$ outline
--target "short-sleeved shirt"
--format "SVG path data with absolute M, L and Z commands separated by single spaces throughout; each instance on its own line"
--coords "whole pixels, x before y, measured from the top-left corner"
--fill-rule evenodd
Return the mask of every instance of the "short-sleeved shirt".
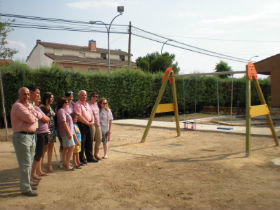
M 80 100 L 74 104 L 74 112 L 78 115 L 83 117 L 89 122 L 93 121 L 92 120 L 92 116 L 93 117 L 91 109 L 88 103 L 86 102 L 81 102 Z
M 59 133 L 60 137 L 64 137 L 67 136 L 67 133 L 62 124 L 62 122 L 66 122 L 67 125 L 69 129 L 71 135 L 73 135 L 73 124 L 72 117 L 68 114 L 66 110 L 62 108 L 61 107 L 58 111 L 57 115 L 57 119 L 58 123 Z
M 38 127 L 36 132 L 39 134 L 44 133 L 48 133 L 49 131 L 49 126 L 48 122 L 44 122 L 41 120 L 39 120 L 38 123 Z M 40 112 L 42 115 L 43 116 L 45 116 L 44 112 L 37 106 L 34 107 L 36 111 Z
M 42 117 L 41 113 L 37 111 L 29 104 L 26 105 L 22 104 L 18 99 L 13 105 L 11 111 L 11 123 L 13 132 L 35 132 L 36 130 L 36 124 L 37 120 L 42 118 Z
M 75 132 L 76 135 L 79 143 L 80 141 L 81 143 L 81 135 L 78 125 L 75 123 L 73 123 L 74 134 Z
M 74 111 L 74 104 L 75 104 L 72 100 L 71 103 L 69 103 L 66 109 L 67 112 L 71 115 Z
M 91 109 L 94 116 L 94 123 L 98 126 L 100 126 L 100 119 L 99 114 L 100 110 L 99 109 L 98 104 L 97 102 L 93 104 L 94 103 L 88 102 L 89 105 Z
M 113 120 L 113 116 L 111 111 L 110 110 L 108 111 L 104 110 L 106 109 L 101 109 L 100 114 L 100 123 L 102 132 L 105 133 L 109 130 L 109 121 L 112 120 Z

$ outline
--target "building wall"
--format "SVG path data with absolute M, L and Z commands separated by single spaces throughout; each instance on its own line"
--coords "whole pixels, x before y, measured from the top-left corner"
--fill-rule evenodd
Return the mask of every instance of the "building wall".
M 280 66 L 279 67 L 278 66 L 279 70 L 279 71 L 273 71 L 271 75 L 271 106 L 274 107 L 280 107 Z
M 42 45 L 38 44 L 34 49 L 32 53 L 29 57 L 27 61 L 27 65 L 31 67 L 32 68 L 46 67 L 50 67 L 52 65 L 53 61 L 53 60 L 44 55 L 45 51 L 44 49 L 45 49 Z
M 45 53 L 54 54 L 54 55 L 63 56 L 75 56 L 85 58 L 101 58 L 101 54 L 100 52 L 92 51 L 86 51 L 80 50 L 82 51 L 67 49 L 58 49 L 47 47 L 42 46 L 41 44 L 37 44 L 36 46 L 29 57 L 27 63 L 31 68 L 38 68 L 44 66 L 50 67 L 53 64 L 53 60 L 46 56 Z M 103 72 L 107 72 L 108 70 L 107 64 L 108 62 L 108 56 L 107 51 L 105 51 L 106 55 L 106 60 L 105 58 L 103 64 L 97 65 L 94 66 L 85 64 L 65 63 L 56 63 L 63 68 L 68 69 L 78 69 L 84 72 L 93 71 L 97 70 Z M 110 60 L 116 60 L 121 61 L 120 55 L 118 54 L 112 54 L 111 52 L 110 56 Z M 123 55 L 124 57 L 124 62 L 128 61 L 128 55 Z M 111 70 L 117 69 L 115 68 L 111 61 Z
M 69 64 L 65 63 L 57 63 L 57 65 L 65 69 L 72 69 L 79 70 L 83 72 L 89 72 L 89 69 L 95 69 L 100 71 L 98 72 L 107 72 L 108 70 L 107 66 L 102 66 L 94 65 L 88 66 L 90 65 L 76 64 L 72 64 L 74 63 Z M 116 69 L 113 67 L 111 67 L 111 69 Z
M 271 75 L 271 107 L 280 107 L 280 54 L 276 55 L 258 62 L 257 62 L 254 64 L 258 73 L 263 73 L 267 75 Z
M 267 73 L 269 74 L 270 72 L 279 71 L 280 69 L 280 55 L 277 55 L 273 56 L 264 60 L 257 62 L 254 64 L 258 73 Z
M 101 54 L 100 52 L 96 52 L 92 51 L 91 52 L 87 51 L 81 51 L 71 50 L 61 49 L 45 48 L 45 53 L 48 53 L 57 55 L 61 56 L 65 55 L 81 57 L 86 58 L 84 57 L 95 58 L 101 58 Z M 110 59 L 113 60 L 120 60 L 120 55 L 112 54 L 110 52 Z M 127 61 L 128 60 L 128 56 L 125 56 L 125 60 Z M 108 60 L 108 55 L 106 51 L 106 57 Z

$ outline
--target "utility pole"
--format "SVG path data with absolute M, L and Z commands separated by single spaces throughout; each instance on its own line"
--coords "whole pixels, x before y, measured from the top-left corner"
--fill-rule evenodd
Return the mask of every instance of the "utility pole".
M 128 30 L 129 34 L 128 47 L 128 67 L 130 67 L 131 63 L 131 20 L 129 23 L 129 32 Z
M 0 70 L 0 87 L 1 91 L 2 107 L 3 115 L 5 128 L 6 130 L 6 141 L 8 141 L 8 126 L 6 116 L 5 106 L 4 93 L 3 87 L 2 74 Z

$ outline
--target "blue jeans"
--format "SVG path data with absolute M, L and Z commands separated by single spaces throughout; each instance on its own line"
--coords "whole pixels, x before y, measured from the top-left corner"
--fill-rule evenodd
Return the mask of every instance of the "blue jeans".
M 35 144 L 36 146 L 35 139 L 35 134 L 32 135 L 28 134 L 17 133 L 13 133 L 13 144 L 15 151 L 20 171 L 20 188 L 22 192 L 32 191 L 32 189 L 30 185 L 31 173 L 33 159 L 35 152 Z

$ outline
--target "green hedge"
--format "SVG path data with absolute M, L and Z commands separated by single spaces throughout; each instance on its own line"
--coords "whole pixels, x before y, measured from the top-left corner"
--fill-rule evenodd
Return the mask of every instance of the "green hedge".
M 8 117 L 12 105 L 17 98 L 17 92 L 20 87 L 34 84 L 40 87 L 41 95 L 47 91 L 51 91 L 55 97 L 55 105 L 58 98 L 64 95 L 66 90 L 74 90 L 74 100 L 78 99 L 77 92 L 83 89 L 87 91 L 88 95 L 93 91 L 97 91 L 101 97 L 106 97 L 113 112 L 115 119 L 128 118 L 147 117 L 150 113 L 160 89 L 162 83 L 161 79 L 163 75 L 162 73 L 153 74 L 145 73 L 140 70 L 121 69 L 110 73 L 82 73 L 78 71 L 63 70 L 56 66 L 49 68 L 30 69 L 27 65 L 16 62 L 8 66 L 4 66 L 0 67 L 2 74 L 5 99 L 5 108 Z M 231 90 L 231 79 L 222 79 L 211 76 L 198 77 L 176 78 L 176 86 L 179 109 L 180 113 L 200 112 L 204 106 L 217 106 L 217 80 L 219 89 L 219 106 L 230 106 Z M 246 81 L 242 78 L 238 79 L 234 78 L 233 83 L 233 107 L 239 99 L 241 107 L 245 107 L 245 85 Z M 266 99 L 270 98 L 270 82 L 267 78 L 266 80 L 259 80 Z M 166 90 L 162 99 L 161 103 L 168 103 L 172 102 L 172 96 L 171 85 L 168 83 Z M 259 104 L 257 94 L 254 87 L 252 90 L 252 104 Z M 3 125 L 3 117 L 1 111 L 1 125 Z

